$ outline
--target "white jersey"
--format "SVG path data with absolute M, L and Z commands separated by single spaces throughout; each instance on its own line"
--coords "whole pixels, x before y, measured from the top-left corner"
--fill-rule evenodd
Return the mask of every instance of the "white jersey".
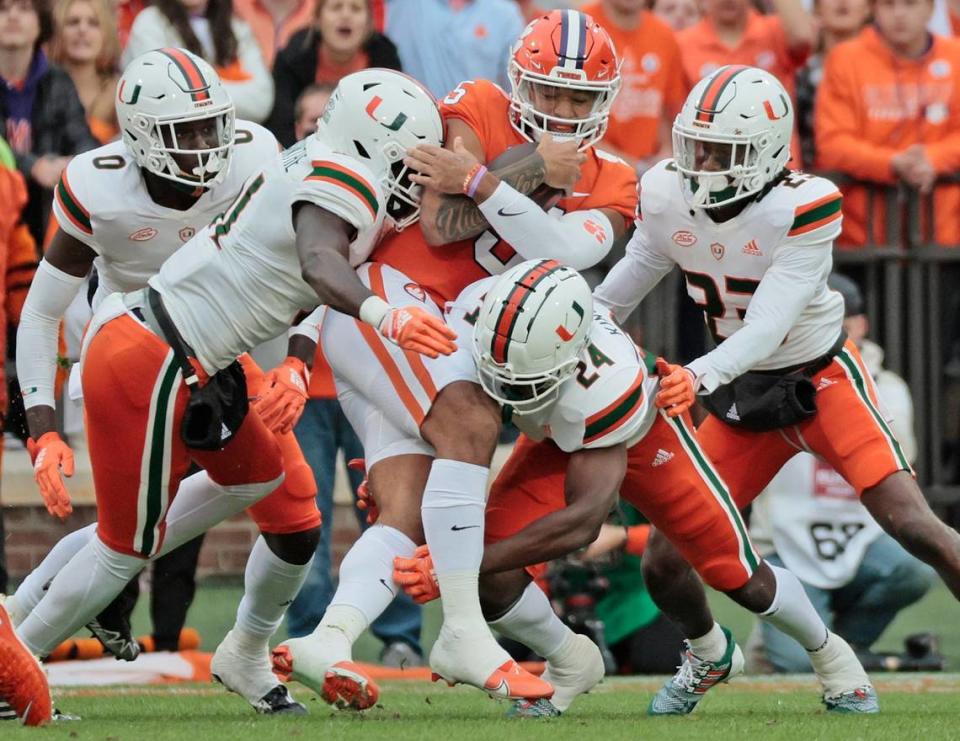
M 825 285 L 832 266 L 832 241 L 841 233 L 841 193 L 829 180 L 798 172 L 790 173 L 761 198 L 750 203 L 736 218 L 716 224 L 704 210 L 688 208 L 673 160 L 664 160 L 643 174 L 636 232 L 627 247 L 627 255 L 596 291 L 597 300 L 611 307 L 618 318 L 624 318 L 662 277 L 678 264 L 684 275 L 689 296 L 704 309 L 705 319 L 719 347 L 688 365 L 698 376 L 705 391 L 710 391 L 749 370 L 774 370 L 813 361 L 830 349 L 839 337 L 843 316 L 843 298 Z
M 377 179 L 359 161 L 336 153 L 313 136 L 284 152 L 281 164 L 271 164 L 248 180 L 232 205 L 190 241 L 186 248 L 175 253 L 149 282 L 161 295 L 170 317 L 208 374 L 225 367 L 238 355 L 286 331 L 299 311 L 311 311 L 320 303 L 316 293 L 302 278 L 293 225 L 293 208 L 296 203 L 310 202 L 347 221 L 358 231 L 350 247 L 350 263 L 355 266 L 367 258 L 380 234 L 384 218 L 383 196 Z
M 807 453 L 798 453 L 780 470 L 753 504 L 750 528 L 751 536 L 759 552 L 765 556 L 776 551 L 786 567 L 804 582 L 822 589 L 836 589 L 849 583 L 856 575 L 868 547 L 884 532 L 859 500 L 855 490 L 829 464 Z M 902 446 L 908 460 L 912 460 L 917 452 L 913 428 L 913 405 L 907 385 L 899 376 L 882 368 L 882 349 L 872 342 L 864 341 L 860 352 L 876 383 L 879 398 L 892 430 Z
M 639 441 L 651 428 L 657 412 L 653 400 L 659 380 L 649 375 L 649 369 L 642 351 L 618 327 L 598 313 L 594 313 L 589 342 L 582 352 L 576 372 L 562 384 L 557 402 L 534 414 L 513 417 L 514 424 L 531 439 L 540 440 L 549 437 L 564 451 L 573 452 L 582 449 L 611 447 L 624 442 L 628 447 Z M 474 324 L 484 295 L 496 278 L 489 278 L 477 282 L 465 289 L 454 303 L 450 314 L 460 314 L 466 323 Z M 467 336 L 456 325 L 460 322 L 451 317 L 451 324 L 461 337 Z
M 223 182 L 206 191 L 188 210 L 169 209 L 154 202 L 147 190 L 141 169 L 120 140 L 76 156 L 69 163 L 55 192 L 54 211 L 61 229 L 90 247 L 98 254 L 93 263 L 98 272 L 99 284 L 93 304 L 95 308 L 104 297 L 115 291 L 126 292 L 142 288 L 159 269 L 163 262 L 220 214 L 233 202 L 246 179 L 272 162 L 279 163 L 279 146 L 274 136 L 264 128 L 249 121 L 237 121 L 235 143 L 227 176 Z

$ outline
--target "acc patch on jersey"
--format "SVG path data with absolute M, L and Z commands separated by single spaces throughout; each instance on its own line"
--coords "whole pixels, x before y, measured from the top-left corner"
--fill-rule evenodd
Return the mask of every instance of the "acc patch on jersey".
M 129 235 L 129 240 L 141 242 L 150 240 L 159 233 L 154 227 L 144 227 L 136 231 Z

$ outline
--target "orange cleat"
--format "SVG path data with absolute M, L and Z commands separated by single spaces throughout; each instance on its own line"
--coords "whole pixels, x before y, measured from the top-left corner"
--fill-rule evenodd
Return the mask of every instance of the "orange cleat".
M 521 700 L 550 699 L 554 693 L 554 688 L 550 683 L 532 674 L 524 669 L 513 659 L 509 659 L 494 671 L 485 682 L 482 688 L 489 695 L 494 698 Z M 432 681 L 444 680 L 451 687 L 462 680 L 448 678 L 433 671 Z
M 12 621 L 0 602 L 0 698 L 6 701 L 13 709 L 24 725 L 33 726 L 43 725 L 52 719 L 52 700 L 45 672 L 38 661 L 31 653 L 15 633 Z
M 349 661 L 343 661 L 335 664 L 326 672 L 321 695 L 326 702 L 341 709 L 349 709 L 359 711 L 365 710 L 375 705 L 379 697 L 379 686 L 356 664 Z

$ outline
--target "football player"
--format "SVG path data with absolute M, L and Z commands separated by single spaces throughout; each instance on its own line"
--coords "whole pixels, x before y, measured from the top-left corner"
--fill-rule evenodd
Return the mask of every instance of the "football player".
M 284 331 L 297 313 L 324 302 L 354 316 L 371 296 L 352 268 L 366 259 L 392 213 L 415 213 L 418 204 L 401 162 L 407 148 L 419 142 L 440 143 L 443 127 L 434 100 L 418 83 L 398 73 L 370 69 L 342 79 L 314 136 L 285 152 L 282 162 L 267 156 L 223 213 L 165 261 L 144 289 L 103 299 L 87 331 L 80 361 L 91 457 L 98 500 L 97 534 L 58 572 L 45 595 L 16 631 L 32 652 L 43 656 L 105 605 L 163 544 L 165 535 L 177 540 L 174 529 L 213 525 L 276 488 L 282 476 L 279 446 L 258 414 L 246 414 L 244 379 L 235 362 L 236 356 Z M 388 307 L 378 317 L 376 331 L 405 348 L 434 355 L 454 350 L 452 331 L 417 309 Z M 191 459 L 205 468 L 210 478 L 203 495 L 176 489 Z M 262 594 L 248 594 L 244 601 L 268 599 L 279 619 L 283 609 L 269 584 L 286 575 L 267 563 Z M 193 175 L 210 166 L 205 153 L 194 154 Z M 261 656 L 259 644 L 241 646 L 248 655 Z M 275 625 L 256 626 L 269 635 Z M 37 460 L 56 454 L 41 450 Z M 44 475 L 60 477 L 55 466 Z
M 444 301 L 453 300 L 470 282 L 500 273 L 527 258 L 552 257 L 584 269 L 603 259 L 636 210 L 635 175 L 629 166 L 591 146 L 602 137 L 619 83 L 618 58 L 607 33 L 588 16 L 575 11 L 554 11 L 531 22 L 517 42 L 509 60 L 512 88 L 509 94 L 487 80 L 465 82 L 445 98 L 440 108 L 447 126 L 446 148 L 421 146 L 405 162 L 415 170 L 412 180 L 425 186 L 421 222 L 386 238 L 359 272 L 367 285 L 392 304 L 422 307 L 438 318 Z M 364 532 L 341 564 L 339 588 L 313 636 L 287 641 L 275 650 L 275 670 L 304 682 L 340 703 L 359 709 L 375 703 L 375 689 L 361 676 L 356 685 L 325 686 L 326 667 L 350 659 L 352 643 L 392 600 L 392 557 L 409 555 L 426 538 L 443 588 L 443 626 L 429 658 L 434 672 L 449 681 L 467 683 L 499 696 L 530 699 L 550 695 L 549 684 L 523 671 L 494 640 L 482 616 L 476 587 L 483 546 L 483 513 L 490 463 L 500 430 L 499 410 L 468 375 L 446 358 L 426 360 L 400 352 L 351 319 L 330 311 L 322 326 L 321 341 L 336 378 L 341 405 L 364 444 L 370 483 L 380 505 L 379 525 Z M 485 166 L 510 148 L 526 142 L 537 143 L 528 155 L 492 172 Z M 554 213 L 547 213 L 528 197 L 544 184 L 562 192 Z
M 90 302 L 95 310 L 109 293 L 142 288 L 169 256 L 230 205 L 248 177 L 270 162 L 279 163 L 279 146 L 271 133 L 253 122 L 235 121 L 233 104 L 213 69 L 202 59 L 179 48 L 150 51 L 129 64 L 118 85 L 116 102 L 123 138 L 72 160 L 56 189 L 54 205 L 59 227 L 31 285 L 18 335 L 18 371 L 23 390 L 38 484 L 51 513 L 64 518 L 72 509 L 58 467 L 68 476 L 73 470 L 73 453 L 56 432 L 53 389 L 59 321 L 94 266 L 100 283 Z M 235 628 L 217 650 L 213 673 L 262 712 L 304 711 L 274 679 L 266 659 L 266 642 L 283 617 L 281 605 L 295 596 L 309 567 L 310 550 L 319 538 L 320 516 L 310 496 L 316 488 L 294 437 L 279 436 L 287 477 L 272 495 L 249 509 L 262 534 L 251 553 L 247 575 L 248 598 L 241 603 Z M 16 623 L 20 623 L 42 598 L 44 588 L 57 571 L 94 536 L 94 524 L 66 537 L 22 584 L 8 606 Z M 132 660 L 138 652 L 134 640 L 111 633 L 114 626 L 95 618 L 89 627 L 119 656 Z M 278 370 L 264 377 L 248 355 L 243 360 L 253 398 L 286 380 Z M 181 501 L 203 503 L 213 490 L 209 476 L 202 472 L 184 482 Z M 211 525 L 194 514 L 188 527 L 175 528 L 162 545 L 165 553 Z M 140 552 L 146 557 L 158 555 L 161 539 L 153 538 Z
M 729 491 L 697 443 L 689 415 L 668 416 L 654 405 L 659 376 L 671 367 L 660 358 L 656 364 L 607 318 L 593 312 L 589 286 L 574 270 L 543 260 L 523 263 L 497 279 L 491 278 L 470 286 L 451 308 L 447 319 L 465 347 L 472 328 L 472 348 L 481 386 L 524 433 L 493 485 L 486 513 L 486 545 L 481 566 L 481 599 L 489 624 L 503 635 L 522 642 L 547 659 L 546 677 L 554 684 L 553 707 L 561 711 L 604 676 L 600 651 L 585 636 L 577 636 L 555 615 L 544 592 L 530 580 L 544 569 L 544 562 L 567 555 L 593 542 L 619 494 L 640 510 L 694 566 L 705 581 L 808 647 L 829 708 L 868 712 L 876 710 L 876 702 L 853 702 L 848 698 L 875 697 L 869 681 L 848 643 L 828 630 L 791 572 L 764 563 L 755 551 Z M 690 705 L 709 687 L 743 672 L 743 655 L 731 639 L 721 670 L 688 656 L 691 671 L 685 678 L 686 696 L 670 698 L 672 703 Z M 438 595 L 429 553 L 398 562 L 397 580 L 420 602 Z M 521 715 L 548 715 L 554 709 L 542 702 L 519 704 L 514 710 Z M 666 711 L 658 696 L 649 709 L 654 715 Z M 576 654 L 590 661 L 585 667 L 569 660 Z
M 674 158 L 663 161 L 643 175 L 638 226 L 623 258 L 594 293 L 598 303 L 611 309 L 615 318 L 622 321 L 663 276 L 679 265 L 691 296 L 701 307 L 717 348 L 661 379 L 660 401 L 671 415 L 682 415 L 699 395 L 711 413 L 697 432 L 700 444 L 734 495 L 738 509 L 747 506 L 786 461 L 801 449 L 821 456 L 853 486 L 877 521 L 910 552 L 935 567 L 956 596 L 960 597 L 960 537 L 932 514 L 879 405 L 873 382 L 855 347 L 842 333 L 843 299 L 827 287 L 833 243 L 841 230 L 841 194 L 829 180 L 785 169 L 793 127 L 793 107 L 781 84 L 767 72 L 749 66 L 725 66 L 697 83 L 673 125 Z M 668 616 L 677 621 L 695 646 L 674 679 L 661 690 L 663 700 L 684 694 L 684 677 L 701 665 L 722 671 L 731 643 L 712 619 L 701 587 L 678 551 L 656 532 L 644 556 L 644 575 L 652 596 Z M 800 597 L 785 591 L 778 599 L 788 601 Z

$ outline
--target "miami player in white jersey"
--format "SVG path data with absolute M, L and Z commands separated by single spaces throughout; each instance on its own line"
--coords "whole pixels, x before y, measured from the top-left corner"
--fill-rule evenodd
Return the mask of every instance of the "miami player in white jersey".
M 855 346 L 842 335 L 843 301 L 827 287 L 833 244 L 841 229 L 841 195 L 829 180 L 785 170 L 793 128 L 793 107 L 781 84 L 770 73 L 750 67 L 726 66 L 698 82 L 673 126 L 674 157 L 650 169 L 642 179 L 637 228 L 624 256 L 594 294 L 621 321 L 675 265 L 684 273 L 689 295 L 701 306 L 718 346 L 662 380 L 661 403 L 673 414 L 683 414 L 699 395 L 711 413 L 697 431 L 699 441 L 742 509 L 758 494 L 786 461 L 802 449 L 820 455 L 854 487 L 872 516 L 909 551 L 935 568 L 955 595 L 960 598 L 960 537 L 931 512 L 878 402 L 875 386 Z M 717 666 L 729 645 L 708 611 L 702 590 L 678 552 L 655 533 L 644 556 L 645 581 L 660 608 L 700 642 L 696 660 Z M 664 699 L 683 693 L 678 681 L 688 673 L 687 663 L 661 693 Z
M 313 138 L 302 142 L 249 178 L 231 206 L 165 262 L 146 288 L 128 294 L 113 294 L 101 302 L 87 332 L 80 362 L 99 515 L 96 536 L 62 568 L 41 601 L 16 630 L 31 652 L 43 655 L 100 609 L 169 537 L 175 540 L 174 525 L 195 530 L 198 520 L 212 526 L 276 487 L 281 475 L 278 445 L 257 414 L 246 414 L 246 390 L 235 357 L 286 330 L 297 313 L 324 302 L 354 315 L 371 295 L 351 268 L 366 258 L 390 216 L 418 209 L 418 188 L 410 184 L 401 161 L 407 148 L 421 141 L 439 144 L 443 133 L 435 102 L 420 85 L 399 73 L 371 69 L 342 79 Z M 386 307 L 378 314 L 377 329 L 401 347 L 433 355 L 454 350 L 453 333 L 440 321 L 411 308 Z M 205 468 L 212 483 L 206 497 L 185 497 L 176 489 L 191 459 Z M 359 118 L 370 119 L 364 127 L 354 125 Z
M 18 364 L 36 461 L 38 483 L 52 513 L 62 517 L 70 511 L 69 499 L 56 469 L 58 462 L 69 475 L 73 454 L 55 431 L 53 390 L 59 320 L 93 267 L 100 281 L 92 302 L 94 310 L 110 292 L 141 289 L 167 259 L 232 203 L 246 179 L 270 162 L 279 163 L 279 146 L 271 133 L 254 123 L 234 120 L 233 104 L 208 63 L 184 50 L 169 48 L 148 52 L 129 64 L 118 85 L 116 105 L 123 130 L 122 140 L 103 146 L 71 161 L 56 190 L 54 206 L 59 226 L 31 287 L 18 337 Z M 227 686 L 237 690 L 261 712 L 290 712 L 303 710 L 274 679 L 263 656 L 267 639 L 282 618 L 283 610 L 275 607 L 295 596 L 309 567 L 310 550 L 319 538 L 320 516 L 310 497 L 316 486 L 295 440 L 290 434 L 279 436 L 286 478 L 273 494 L 249 510 L 264 535 L 255 545 L 248 564 L 247 587 L 250 598 L 241 604 L 236 631 L 218 650 L 215 672 Z M 63 565 L 94 536 L 94 524 L 64 538 L 20 587 L 8 605 L 15 623 L 21 622 L 43 596 L 45 586 Z M 88 625 L 118 658 L 135 659 L 139 648 L 129 633 L 129 626 L 112 606 Z M 275 372 L 266 378 L 248 356 L 243 360 L 249 388 L 255 396 L 269 397 Z M 210 494 L 211 481 L 203 471 L 187 480 L 181 494 L 201 501 Z M 168 552 L 188 538 L 191 528 L 173 528 L 174 537 L 165 538 L 162 552 Z M 256 633 L 264 644 L 259 650 L 235 649 L 235 644 L 253 646 L 257 640 L 236 641 L 247 633 Z M 147 556 L 160 554 L 158 538 L 142 551 Z M 200 519 L 191 521 L 196 535 L 207 528 Z
M 486 511 L 486 542 L 481 569 L 481 599 L 487 620 L 499 633 L 526 644 L 547 659 L 546 676 L 556 690 L 551 702 L 519 702 L 514 711 L 524 717 L 565 711 L 576 696 L 590 689 L 604 675 L 601 653 L 589 639 L 576 635 L 556 617 L 545 594 L 531 580 L 545 571 L 545 563 L 590 545 L 620 494 L 642 512 L 679 549 L 709 584 L 799 640 L 818 642 L 813 662 L 828 699 L 856 691 L 873 692 L 868 679 L 844 639 L 829 633 L 792 573 L 765 564 L 754 551 L 732 497 L 698 445 L 689 415 L 669 416 L 655 404 L 659 379 L 671 366 L 644 354 L 615 324 L 593 310 L 588 284 L 574 271 L 549 260 L 524 262 L 497 278 L 486 279 L 468 288 L 448 311 L 448 321 L 462 339 L 472 334 L 472 354 L 482 387 L 524 433 L 493 485 Z M 421 602 L 440 595 L 429 554 L 422 551 L 417 558 L 397 561 L 397 581 Z M 744 657 L 731 641 L 725 672 L 696 671 L 688 678 L 693 695 L 742 671 Z M 776 597 L 783 589 L 799 590 L 799 598 L 787 604 Z M 463 340 L 455 358 L 466 354 Z

